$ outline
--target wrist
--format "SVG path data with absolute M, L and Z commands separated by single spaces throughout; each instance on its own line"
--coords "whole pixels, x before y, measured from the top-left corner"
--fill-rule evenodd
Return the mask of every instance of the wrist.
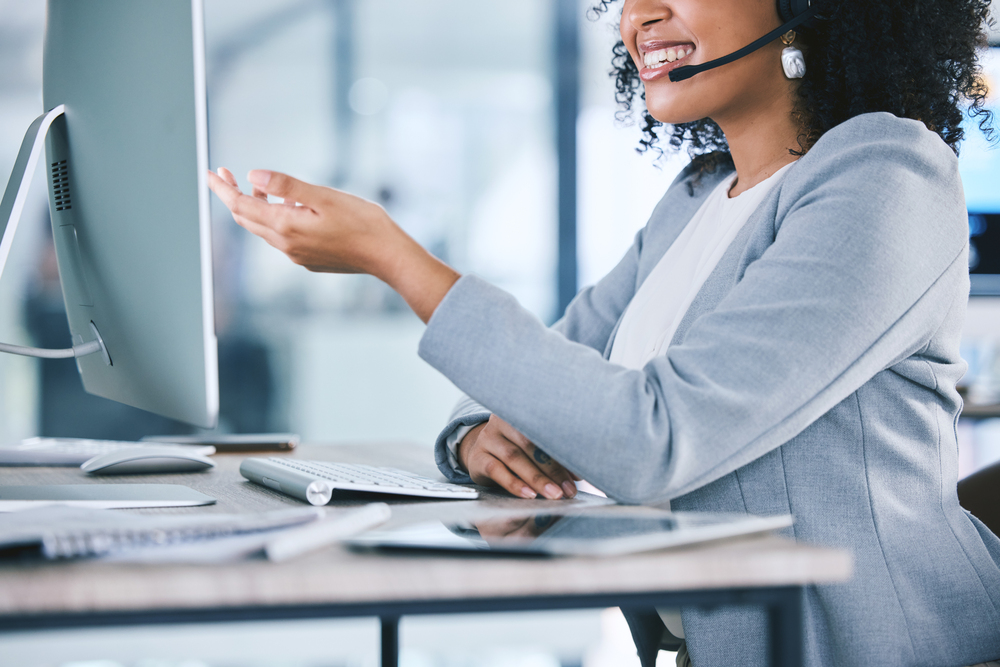
M 400 276 L 402 267 L 413 258 L 407 258 L 421 247 L 404 231 L 398 225 L 380 206 L 372 205 L 377 209 L 378 221 L 371 226 L 376 231 L 367 238 L 364 254 L 365 258 L 363 272 L 376 277 L 395 289 Z
M 464 457 L 474 444 L 478 438 L 479 434 L 485 426 L 487 422 L 483 422 L 475 427 L 467 433 L 463 439 L 459 441 L 456 447 L 456 459 L 461 469 L 467 472 L 469 469 Z
M 427 251 L 398 227 L 393 225 L 394 232 L 384 240 L 373 255 L 372 274 L 387 284 L 402 297 L 423 322 L 427 323 L 441 301 L 454 284 L 460 278 L 459 274 Z

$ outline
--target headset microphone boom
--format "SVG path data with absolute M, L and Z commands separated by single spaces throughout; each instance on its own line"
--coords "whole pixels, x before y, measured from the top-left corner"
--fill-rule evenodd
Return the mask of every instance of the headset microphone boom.
M 779 16 L 784 23 L 780 26 L 766 35 L 737 51 L 728 55 L 702 64 L 680 67 L 670 72 L 669 77 L 670 81 L 677 82 L 685 80 L 705 71 L 728 64 L 750 54 L 790 31 L 801 26 L 817 16 L 819 3 L 813 4 L 812 0 L 777 0 Z

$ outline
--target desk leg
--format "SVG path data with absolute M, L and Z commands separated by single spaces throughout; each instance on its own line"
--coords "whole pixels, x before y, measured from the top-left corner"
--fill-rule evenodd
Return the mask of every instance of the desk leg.
M 801 667 L 804 663 L 803 604 L 803 588 L 795 588 L 782 589 L 768 609 L 771 640 L 771 664 L 775 667 Z
M 399 661 L 399 626 L 400 618 L 397 616 L 380 617 L 381 629 L 381 667 L 398 667 Z

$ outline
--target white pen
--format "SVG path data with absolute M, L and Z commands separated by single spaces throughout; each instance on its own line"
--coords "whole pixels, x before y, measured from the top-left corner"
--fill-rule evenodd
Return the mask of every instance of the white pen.
M 267 543 L 264 548 L 268 559 L 275 562 L 282 562 L 334 543 L 386 522 L 391 516 L 390 507 L 384 503 L 371 503 L 361 508 L 297 528 L 282 532 L 279 536 Z

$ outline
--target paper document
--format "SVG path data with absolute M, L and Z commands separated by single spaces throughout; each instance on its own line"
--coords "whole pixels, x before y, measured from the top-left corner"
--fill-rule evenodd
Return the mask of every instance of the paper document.
M 324 515 L 324 511 L 316 508 L 299 508 L 254 514 L 143 515 L 124 511 L 102 510 L 60 506 L 49 506 L 40 508 L 0 514 L 0 555 L 35 551 L 48 560 L 87 557 L 112 557 L 125 560 L 151 560 L 149 554 L 160 552 L 165 555 L 175 548 L 191 557 L 200 553 L 205 557 L 194 560 L 209 561 L 219 558 L 218 546 L 230 539 L 258 539 L 257 551 L 279 531 L 318 520 Z

